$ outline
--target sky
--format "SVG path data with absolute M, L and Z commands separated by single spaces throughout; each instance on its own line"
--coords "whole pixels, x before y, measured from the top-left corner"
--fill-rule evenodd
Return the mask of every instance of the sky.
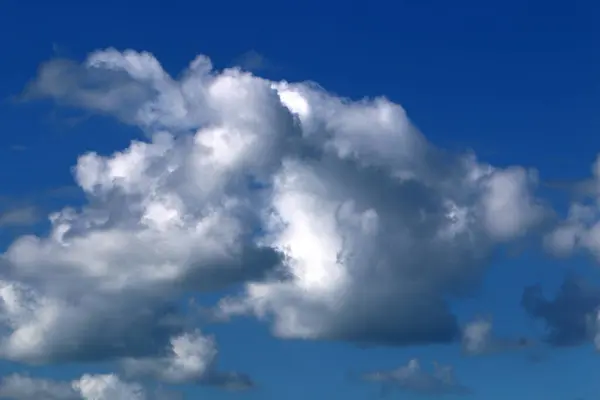
M 336 1 L 297 5 L 278 2 L 82 1 L 3 0 L 0 5 L 1 46 L 0 96 L 0 398 L 17 400 L 312 399 L 506 399 L 585 400 L 598 398 L 600 354 L 600 84 L 600 4 L 593 1 L 400 1 L 353 5 Z

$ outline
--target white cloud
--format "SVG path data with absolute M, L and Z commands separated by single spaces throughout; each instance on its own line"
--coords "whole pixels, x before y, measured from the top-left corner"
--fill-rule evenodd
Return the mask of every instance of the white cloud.
M 77 381 L 72 384 L 73 388 L 81 394 L 81 397 L 87 400 L 143 400 L 147 398 L 143 389 L 139 384 L 133 383 L 124 383 L 113 373 L 108 375 L 84 375 Z
M 591 168 L 592 175 L 591 179 L 581 183 L 579 186 L 585 186 L 585 193 L 587 197 L 585 201 L 574 201 L 570 206 L 567 218 L 555 227 L 556 228 L 545 237 L 545 243 L 548 250 L 552 253 L 558 256 L 566 256 L 576 251 L 581 250 L 590 254 L 600 261 L 600 154 Z
M 246 375 L 228 372 L 222 372 L 217 369 L 217 357 L 218 353 L 215 341 L 212 337 L 203 335 L 198 330 L 188 333 L 172 338 L 168 354 L 152 358 L 126 359 L 122 361 L 125 372 L 130 376 L 137 377 L 150 377 L 158 381 L 170 384 L 201 383 L 220 386 L 229 389 L 239 390 L 252 388 L 254 384 Z
M 270 320 L 277 336 L 399 344 L 452 341 L 461 333 L 445 299 L 463 294 L 485 270 L 488 255 L 495 245 L 524 236 L 543 219 L 544 209 L 532 195 L 537 182 L 534 172 L 518 167 L 499 169 L 477 161 L 473 155 L 451 154 L 430 144 L 411 124 L 401 107 L 383 98 L 355 102 L 332 95 L 314 85 L 268 81 L 237 70 L 213 71 L 209 59 L 199 56 L 177 80 L 168 75 L 151 54 L 110 50 L 93 52 L 83 64 L 62 60 L 47 62 L 26 93 L 113 116 L 146 132 L 147 140 L 132 142 L 128 148 L 108 156 L 91 152 L 80 156 L 74 169 L 75 180 L 90 202 L 80 210 L 67 208 L 50 216 L 52 228 L 47 237 L 23 236 L 14 241 L 1 258 L 7 272 L 2 276 L 0 357 L 30 363 L 79 360 L 122 359 L 165 381 L 186 381 L 200 375 L 213 353 L 193 353 L 163 355 L 168 345 L 184 339 L 189 326 L 179 304 L 183 293 L 211 290 L 246 281 L 244 292 L 219 304 L 221 316 L 249 313 Z M 219 372 L 205 382 L 238 385 L 241 375 Z
M 4 377 L 0 382 L 0 398 L 11 400 L 27 400 L 31 399 L 48 400 L 78 400 L 81 398 L 68 382 L 56 382 L 51 380 L 41 379 L 37 379 L 24 375 L 13 374 Z
M 356 102 L 335 98 L 308 85 L 279 85 L 283 101 L 300 119 L 305 141 L 320 150 L 319 157 L 286 158 L 274 178 L 271 212 L 263 219 L 268 235 L 265 240 L 286 255 L 289 280 L 249 283 L 244 299 L 226 299 L 220 306 L 224 315 L 252 312 L 261 317 L 273 317 L 275 334 L 282 337 L 363 340 L 398 344 L 454 340 L 459 328 L 442 297 L 456 295 L 483 273 L 490 250 L 499 243 L 520 237 L 543 220 L 546 211 L 531 195 L 537 181 L 535 174 L 518 167 L 502 170 L 477 162 L 474 157 L 449 154 L 433 146 L 411 126 L 402 109 L 384 99 Z
M 555 255 L 560 256 L 566 256 L 579 249 L 589 252 L 598 259 L 600 259 L 600 226 L 598 223 L 600 220 L 600 211 L 596 205 L 575 202 L 570 206 L 567 218 L 554 228 L 555 229 L 545 236 L 545 243 L 549 251 Z
M 80 378 L 71 382 L 64 382 L 30 377 L 26 375 L 13 374 L 3 378 L 0 382 L 0 398 L 10 400 L 29 400 L 33 399 L 40 400 L 147 400 L 146 394 L 144 390 L 139 384 L 123 382 L 115 374 L 99 375 L 84 375 Z
M 491 318 L 479 318 L 470 322 L 463 327 L 462 334 L 462 347 L 465 354 L 470 355 L 481 355 L 514 350 L 520 350 L 536 345 L 533 340 L 523 337 L 513 338 L 515 337 L 500 337 L 493 332 L 493 326 Z
M 0 211 L 0 229 L 5 228 L 25 226 L 30 226 L 36 224 L 40 219 L 39 210 L 33 206 L 24 206 L 20 207 L 14 207 L 10 208 Z
M 191 334 L 185 334 L 171 339 L 171 347 L 168 355 L 166 356 L 154 359 L 133 359 L 125 360 L 125 368 L 131 375 L 148 375 L 158 377 L 160 380 L 171 383 L 177 383 L 195 381 L 203 377 L 209 370 L 217 355 L 217 351 L 215 343 L 212 338 L 203 336 L 198 331 Z
M 489 349 L 492 336 L 492 322 L 488 319 L 480 319 L 467 324 L 463 330 L 463 348 L 466 353 L 471 354 L 479 354 L 484 353 Z
M 391 371 L 382 371 L 372 372 L 362 375 L 364 380 L 369 382 L 382 384 L 385 390 L 396 388 L 411 392 L 427 395 L 437 396 L 450 395 L 467 395 L 471 393 L 471 390 L 457 381 L 454 375 L 453 368 L 449 366 L 441 366 L 434 362 L 434 372 L 429 372 L 422 369 L 420 362 L 416 359 L 412 359 L 406 365 Z

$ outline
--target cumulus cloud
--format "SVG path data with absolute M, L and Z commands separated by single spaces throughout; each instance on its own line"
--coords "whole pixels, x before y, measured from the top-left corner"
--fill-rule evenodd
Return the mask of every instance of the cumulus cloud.
M 276 69 L 274 65 L 262 54 L 254 50 L 249 50 L 241 55 L 237 58 L 235 64 L 244 70 L 249 71 L 254 73 L 266 70 L 271 70 Z
M 584 281 L 573 276 L 569 276 L 564 281 L 554 299 L 548 299 L 544 296 L 542 288 L 538 285 L 525 288 L 522 298 L 522 305 L 527 313 L 533 318 L 541 321 L 545 324 L 546 332 L 544 339 L 547 343 L 553 346 L 575 346 L 592 340 L 600 350 L 600 313 L 600 288 L 594 287 Z
M 395 388 L 410 392 L 437 397 L 445 395 L 467 395 L 471 394 L 471 390 L 456 380 L 452 366 L 441 366 L 434 362 L 434 370 L 430 372 L 422 369 L 420 362 L 416 359 L 412 359 L 406 365 L 390 371 L 379 371 L 367 373 L 362 376 L 362 379 L 368 382 L 380 384 L 384 387 L 384 394 L 390 390 Z
M 40 220 L 39 210 L 33 206 L 24 206 L 22 207 L 14 207 L 10 208 L 0 211 L 0 228 L 5 228 L 29 226 L 33 225 Z
M 286 255 L 286 266 L 290 279 L 248 283 L 243 298 L 223 300 L 221 312 L 226 315 L 250 313 L 273 321 L 273 330 L 279 337 L 361 341 L 394 344 L 408 344 L 451 341 L 458 337 L 459 329 L 444 297 L 461 295 L 483 273 L 490 250 L 500 243 L 520 237 L 544 219 L 545 211 L 531 194 L 537 179 L 535 174 L 518 167 L 500 170 L 478 162 L 473 157 L 449 154 L 431 145 L 411 124 L 400 107 L 384 99 L 356 102 L 336 98 L 310 86 L 279 84 L 278 88 L 282 101 L 299 119 L 304 139 L 319 149 L 317 158 L 286 158 L 274 177 L 271 196 L 271 210 L 264 220 L 267 234 L 265 240 Z
M 576 185 L 584 189 L 585 199 L 580 201 L 574 201 L 570 206 L 567 218 L 556 226 L 553 231 L 546 235 L 545 242 L 546 246 L 550 252 L 558 256 L 566 256 L 578 250 L 585 251 L 600 261 L 600 156 L 598 156 L 592 167 L 592 178 L 583 182 L 576 183 Z
M 523 349 L 533 346 L 535 344 L 533 340 L 523 337 L 513 338 L 515 337 L 501 337 L 493 333 L 493 326 L 491 318 L 480 318 L 470 322 L 463 327 L 462 334 L 462 347 L 465 354 L 470 355 L 480 355 L 491 354 L 499 352 Z
M 239 295 L 225 299 L 216 307 L 221 318 L 249 314 L 268 321 L 278 337 L 341 340 L 399 345 L 451 341 L 460 338 L 460 329 L 447 301 L 468 293 L 484 272 L 489 255 L 498 245 L 524 237 L 545 218 L 546 210 L 533 194 L 538 183 L 535 172 L 521 167 L 497 168 L 477 160 L 473 154 L 452 154 L 434 146 L 413 126 L 400 106 L 384 98 L 353 101 L 335 96 L 313 84 L 268 81 L 236 69 L 214 71 L 208 58 L 199 55 L 177 79 L 168 74 L 151 54 L 109 49 L 92 53 L 84 63 L 58 59 L 42 65 L 36 79 L 26 88 L 25 97 L 44 98 L 108 115 L 142 130 L 147 136 L 108 156 L 90 152 L 80 156 L 73 170 L 75 181 L 89 201 L 84 207 L 63 209 L 50 215 L 51 228 L 47 236 L 19 236 L 0 258 L 3 268 L 0 283 L 0 357 L 26 363 L 120 359 L 130 372 L 171 382 L 198 381 L 228 387 L 250 386 L 247 376 L 215 370 L 211 346 L 193 330 L 182 306 L 182 295 L 219 289 L 234 284 L 245 284 Z
M 133 383 L 123 383 L 116 375 L 84 375 L 77 381 L 73 382 L 72 386 L 84 399 L 113 400 L 144 400 L 146 397 L 144 390 L 139 384 Z
M 217 353 L 216 343 L 212 337 L 203 336 L 199 330 L 192 333 L 187 333 L 172 339 L 169 351 L 166 355 L 160 357 L 140 359 L 131 358 L 123 360 L 124 369 L 128 375 L 138 377 L 149 377 L 161 382 L 170 384 L 199 383 L 218 386 L 233 390 L 242 390 L 251 388 L 255 385 L 247 375 L 230 372 L 221 372 L 216 369 Z
M 140 384 L 123 382 L 115 374 L 101 375 L 84 375 L 80 378 L 71 382 L 63 382 L 30 377 L 26 375 L 13 374 L 3 378 L 0 382 L 0 398 L 8 400 L 29 400 L 33 399 L 40 400 L 144 400 L 149 399 Z

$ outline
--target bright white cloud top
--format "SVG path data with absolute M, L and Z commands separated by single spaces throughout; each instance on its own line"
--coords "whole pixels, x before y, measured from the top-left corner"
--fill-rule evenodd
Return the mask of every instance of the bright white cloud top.
M 197 57 L 177 79 L 166 73 L 152 54 L 111 50 L 93 52 L 83 64 L 58 59 L 45 64 L 27 90 L 27 96 L 50 98 L 61 104 L 93 110 L 140 128 L 147 137 L 112 155 L 81 154 L 74 169 L 75 180 L 90 202 L 81 209 L 66 208 L 51 215 L 52 228 L 47 237 L 24 236 L 16 239 L 1 258 L 8 271 L 0 285 L 0 357 L 26 363 L 112 359 L 123 360 L 124 369 L 172 383 L 203 382 L 231 386 L 251 384 L 245 376 L 216 370 L 214 343 L 191 327 L 179 305 L 184 293 L 209 291 L 237 283 L 244 284 L 238 295 L 224 299 L 216 306 L 219 316 L 252 315 L 269 323 L 275 336 L 286 338 L 322 339 L 400 345 L 461 340 L 460 328 L 445 299 L 464 294 L 485 271 L 487 258 L 495 247 L 524 237 L 544 221 L 548 211 L 534 196 L 537 180 L 536 172 L 521 167 L 497 168 L 479 161 L 473 154 L 453 154 L 431 144 L 410 122 L 401 106 L 382 98 L 353 101 L 333 95 L 311 83 L 273 82 L 236 69 L 215 71 L 207 57 Z

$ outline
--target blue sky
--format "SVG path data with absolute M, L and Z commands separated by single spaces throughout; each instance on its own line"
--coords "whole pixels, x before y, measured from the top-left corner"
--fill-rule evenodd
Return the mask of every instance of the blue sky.
M 465 386 L 471 399 L 593 399 L 600 389 L 595 370 L 599 360 L 594 348 L 594 328 L 578 332 L 599 306 L 598 241 L 592 228 L 600 220 L 595 189 L 576 197 L 577 182 L 596 184 L 591 169 L 600 148 L 600 56 L 599 5 L 590 0 L 574 1 L 400 1 L 366 7 L 337 2 L 299 7 L 276 2 L 207 4 L 179 1 L 50 2 L 5 0 L 0 7 L 0 24 L 7 33 L 0 40 L 5 60 L 0 65 L 0 156 L 0 243 L 3 247 L 2 282 L 27 284 L 38 294 L 62 301 L 84 295 L 70 288 L 80 281 L 62 281 L 64 268 L 88 268 L 84 250 L 72 254 L 50 241 L 17 251 L 14 242 L 29 232 L 47 238 L 51 229 L 46 215 L 70 205 L 83 211 L 90 204 L 115 219 L 115 225 L 85 229 L 86 215 L 76 217 L 71 239 L 91 240 L 88 233 L 124 229 L 113 207 L 140 206 L 117 184 L 102 182 L 104 172 L 79 169 L 101 189 L 82 190 L 75 181 L 77 157 L 94 150 L 100 158 L 128 148 L 132 140 L 153 143 L 154 128 L 133 115 L 149 101 L 132 95 L 117 105 L 107 103 L 109 89 L 130 85 L 145 96 L 164 95 L 168 106 L 175 104 L 161 79 L 142 81 L 123 68 L 105 53 L 93 53 L 105 61 L 103 76 L 81 63 L 92 53 L 110 48 L 150 52 L 174 81 L 183 83 L 189 63 L 199 54 L 209 57 L 217 72 L 237 65 L 273 82 L 317 82 L 326 94 L 306 84 L 276 91 L 301 93 L 314 111 L 307 116 L 282 100 L 276 106 L 298 122 L 307 146 L 321 146 L 326 135 L 331 135 L 323 162 L 298 159 L 292 172 L 261 162 L 299 157 L 294 150 L 278 150 L 292 135 L 272 113 L 260 114 L 258 147 L 249 149 L 240 169 L 267 179 L 315 171 L 325 189 L 298 187 L 320 200 L 323 211 L 340 199 L 355 199 L 358 208 L 371 206 L 381 220 L 383 242 L 404 229 L 420 231 L 414 250 L 396 250 L 343 225 L 357 246 L 357 270 L 371 277 L 380 258 L 398 283 L 381 290 L 378 278 L 365 278 L 368 289 L 384 293 L 377 308 L 368 301 L 368 292 L 352 281 L 343 307 L 329 325 L 319 321 L 327 309 L 318 299 L 313 323 L 310 303 L 320 290 L 297 292 L 287 300 L 267 281 L 273 310 L 261 320 L 246 280 L 236 276 L 227 286 L 211 285 L 213 275 L 200 275 L 210 289 L 202 292 L 195 287 L 155 289 L 182 307 L 190 296 L 213 312 L 222 297 L 232 296 L 251 311 L 220 324 L 193 317 L 189 323 L 216 338 L 219 359 L 206 374 L 174 382 L 155 370 L 140 373 L 115 357 L 92 355 L 89 362 L 78 362 L 76 351 L 51 352 L 58 341 L 81 340 L 81 348 L 95 346 L 80 327 L 49 332 L 41 345 L 20 353 L 11 347 L 20 319 L 2 330 L 0 372 L 7 376 L 15 372 L 62 384 L 86 374 L 118 373 L 124 383 L 141 382 L 149 394 L 157 384 L 186 398 L 232 399 L 378 399 L 382 386 L 360 374 L 390 371 L 416 358 L 428 375 L 434 362 L 453 366 L 457 382 L 445 383 L 436 374 L 391 380 L 397 387 L 386 395 L 390 398 L 422 399 L 436 384 L 444 394 Z M 428 225 L 408 222 L 416 209 L 395 208 L 396 196 L 420 196 L 408 186 L 365 185 L 361 160 L 386 169 L 407 169 L 438 198 L 451 199 L 473 214 L 474 249 L 447 251 L 459 261 L 441 261 L 427 256 Z M 466 356 L 460 339 L 414 341 L 401 339 L 411 321 L 423 318 L 432 330 L 439 328 L 420 312 L 395 326 L 382 322 L 394 335 L 391 345 L 379 346 L 376 318 L 399 319 L 405 314 L 385 310 L 419 310 L 418 295 L 407 295 L 405 264 L 424 272 L 417 273 L 432 299 L 447 300 L 463 335 L 467 325 L 491 315 L 493 327 L 484 350 Z M 239 101 L 228 92 L 214 101 L 217 117 L 187 98 L 183 115 L 159 103 L 160 116 L 153 120 L 177 140 L 172 162 L 199 156 L 185 153 L 185 136 L 210 124 L 253 130 L 241 116 L 275 107 L 256 85 L 242 81 L 248 99 Z M 282 190 L 270 192 L 276 181 L 269 181 L 266 191 L 281 200 L 272 205 L 298 230 L 276 234 L 269 248 L 311 242 L 301 225 L 327 218 Z M 368 110 L 379 110 L 376 102 L 359 102 L 353 110 L 336 102 L 339 96 L 356 100 L 382 96 L 403 107 L 410 121 L 423 133 L 433 160 L 422 156 L 417 134 L 403 132 L 402 124 L 380 129 Z M 593 286 L 586 292 L 579 283 L 565 302 L 528 312 L 520 303 L 525 287 L 540 283 L 551 295 L 573 271 Z M 99 287 L 114 276 L 85 276 L 106 316 L 107 341 L 134 337 L 136 331 L 115 319 L 127 317 L 128 307 L 117 307 Z M 463 155 L 473 151 L 478 163 L 496 168 L 478 184 L 464 183 Z M 277 333 L 276 324 L 295 311 L 306 318 L 315 339 L 301 340 L 298 327 Z M 215 377 L 232 378 L 227 371 L 238 371 L 250 377 L 257 387 L 242 392 L 225 390 Z M 179 196 L 188 208 L 198 204 L 197 217 L 210 202 L 203 196 L 188 204 L 191 189 L 176 178 L 163 193 Z M 210 196 L 248 200 L 253 208 L 269 209 L 256 194 L 234 186 Z M 361 336 L 370 345 L 362 347 L 352 340 L 364 314 L 345 320 L 348 309 L 368 303 Z M 566 257 L 553 256 L 566 245 L 556 239 L 566 226 L 577 238 Z M 474 281 L 467 296 L 454 297 L 454 274 Z M 151 296 L 135 294 L 133 310 L 165 304 Z M 589 216 L 567 218 L 568 207 L 573 204 L 587 203 Z M 108 263 L 128 265 L 135 249 L 110 255 Z M 569 346 L 549 336 L 543 320 L 570 338 Z M 68 323 L 94 323 L 77 313 L 95 312 L 78 305 Z M 319 263 L 312 255 L 324 250 L 306 245 L 303 263 Z M 100 242 L 91 242 L 89 258 L 106 256 Z M 145 360 L 164 369 L 166 361 L 150 351 Z M 256 251 L 256 240 L 233 236 L 238 244 L 248 239 L 249 252 Z M 485 259 L 458 258 L 485 249 Z M 308 212 L 298 220 L 287 202 Z M 197 185 L 202 193 L 213 179 L 205 176 Z M 188 261 L 171 253 L 165 264 Z M 178 236 L 178 243 L 196 243 L 194 237 Z M 328 237 L 325 229 L 314 234 L 324 244 Z M 260 216 L 244 209 L 245 216 L 244 223 Z M 527 337 L 532 346 L 517 346 L 519 337 Z M 170 342 L 157 340 L 159 353 Z M 352 156 L 343 155 L 342 146 L 350 146 Z M 472 261 L 478 273 L 465 273 Z M 150 273 L 142 261 L 138 274 Z M 107 355 L 115 347 L 98 345 Z M 520 172 L 536 169 L 538 178 Z M 200 174 L 210 174 L 212 166 L 204 166 Z M 446 189 L 444 178 L 457 190 Z M 437 150 L 448 151 L 448 161 Z

